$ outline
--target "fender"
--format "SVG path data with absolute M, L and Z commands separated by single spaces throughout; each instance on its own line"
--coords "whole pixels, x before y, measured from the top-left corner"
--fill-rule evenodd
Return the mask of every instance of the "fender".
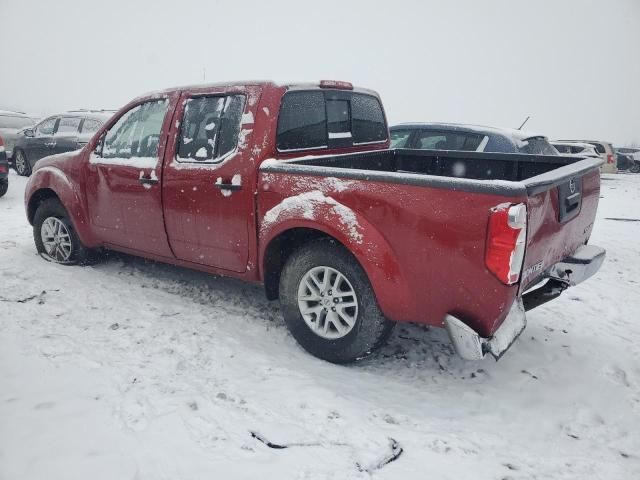
M 320 231 L 334 238 L 349 250 L 356 258 L 365 271 L 370 281 L 380 307 L 387 318 L 394 320 L 410 320 L 402 317 L 410 300 L 406 281 L 393 250 L 381 233 L 359 213 L 316 190 L 287 198 L 267 212 L 262 219 L 259 231 L 259 263 L 261 270 L 261 277 L 264 278 L 265 254 L 270 243 L 281 234 L 294 228 L 304 228 Z
M 99 242 L 92 231 L 88 219 L 88 214 L 80 185 L 57 167 L 49 165 L 43 165 L 35 170 L 29 179 L 25 191 L 25 210 L 31 223 L 33 219 L 29 215 L 29 206 L 33 197 L 41 190 L 46 189 L 52 190 L 57 196 L 62 204 L 69 214 L 70 219 L 82 243 L 89 247 L 94 247 L 99 246 Z

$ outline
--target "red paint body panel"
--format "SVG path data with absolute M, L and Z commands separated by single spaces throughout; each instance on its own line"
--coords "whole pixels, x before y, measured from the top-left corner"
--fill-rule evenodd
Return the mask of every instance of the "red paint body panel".
M 365 180 L 344 180 L 299 174 L 260 173 L 259 166 L 266 159 L 387 149 L 389 142 L 332 150 L 278 153 L 275 141 L 280 102 L 288 87 L 266 82 L 171 89 L 135 99 L 112 117 L 83 150 L 39 161 L 27 186 L 25 198 L 28 210 L 35 194 L 45 189 L 53 190 L 68 211 L 83 243 L 89 247 L 105 247 L 161 261 L 252 281 L 264 281 L 265 251 L 274 238 L 292 228 L 316 229 L 339 240 L 356 256 L 368 275 L 383 312 L 392 320 L 441 325 L 446 314 L 454 314 L 485 336 L 490 336 L 503 321 L 521 286 L 504 284 L 486 269 L 484 260 L 489 210 L 501 203 L 527 203 L 529 222 L 525 268 L 542 261 L 545 267 L 567 256 L 589 238 L 598 198 L 599 178 L 597 172 L 584 176 L 582 213 L 564 225 L 557 222 L 558 196 L 555 188 L 527 199 L 526 195 L 510 197 L 440 188 Z M 176 160 L 177 137 L 186 99 L 198 95 L 216 95 L 231 93 L 247 96 L 238 149 L 218 164 L 186 163 Z M 155 168 L 103 164 L 90 158 L 102 134 L 133 106 L 157 98 L 168 98 L 170 103 L 163 125 Z M 214 185 L 218 179 L 227 184 L 238 174 L 243 188 L 226 196 Z M 155 174 L 160 183 L 147 187 L 139 183 L 141 172 L 146 176 Z M 283 201 L 295 205 L 299 195 L 307 201 L 301 207 L 278 210 Z

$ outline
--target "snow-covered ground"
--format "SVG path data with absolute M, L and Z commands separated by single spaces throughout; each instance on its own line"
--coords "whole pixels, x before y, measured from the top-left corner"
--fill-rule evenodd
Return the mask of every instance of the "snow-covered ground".
M 249 479 L 401 478 L 406 479 L 640 479 L 640 254 L 640 221 L 620 221 L 612 218 L 640 218 L 640 175 L 610 175 L 603 178 L 601 203 L 592 242 L 608 249 L 607 261 L 595 277 L 528 315 L 529 327 L 501 361 L 465 362 L 454 355 L 444 331 L 401 324 L 380 354 L 355 366 L 341 367 L 322 362 L 303 352 L 287 332 L 276 304 L 266 301 L 260 287 L 119 255 L 91 267 L 61 267 L 37 257 L 22 202 L 25 179 L 12 175 L 9 193 L 0 200 L 0 480 Z M 390 439 L 395 439 L 404 450 L 399 459 L 377 470 L 367 471 L 390 454 Z M 274 443 L 310 443 L 276 451 L 250 436 L 253 430 Z

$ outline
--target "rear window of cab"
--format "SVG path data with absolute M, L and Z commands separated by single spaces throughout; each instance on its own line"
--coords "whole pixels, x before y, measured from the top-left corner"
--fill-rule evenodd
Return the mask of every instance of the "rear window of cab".
M 388 138 L 387 126 L 381 104 L 375 96 L 347 91 L 334 90 L 312 91 L 290 91 L 283 96 L 278 123 L 277 136 L 277 147 L 279 151 L 331 148 L 342 148 L 371 143 L 385 142 Z

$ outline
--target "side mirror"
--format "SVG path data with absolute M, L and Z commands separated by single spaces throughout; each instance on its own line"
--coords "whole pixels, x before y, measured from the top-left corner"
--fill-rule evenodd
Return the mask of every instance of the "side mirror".
M 30 128 L 28 128 L 23 131 L 25 132 L 23 132 L 26 137 L 34 137 L 35 135 L 34 129 Z
M 103 133 L 98 140 L 94 149 L 94 154 L 99 157 L 102 157 L 104 142 L 105 136 Z

